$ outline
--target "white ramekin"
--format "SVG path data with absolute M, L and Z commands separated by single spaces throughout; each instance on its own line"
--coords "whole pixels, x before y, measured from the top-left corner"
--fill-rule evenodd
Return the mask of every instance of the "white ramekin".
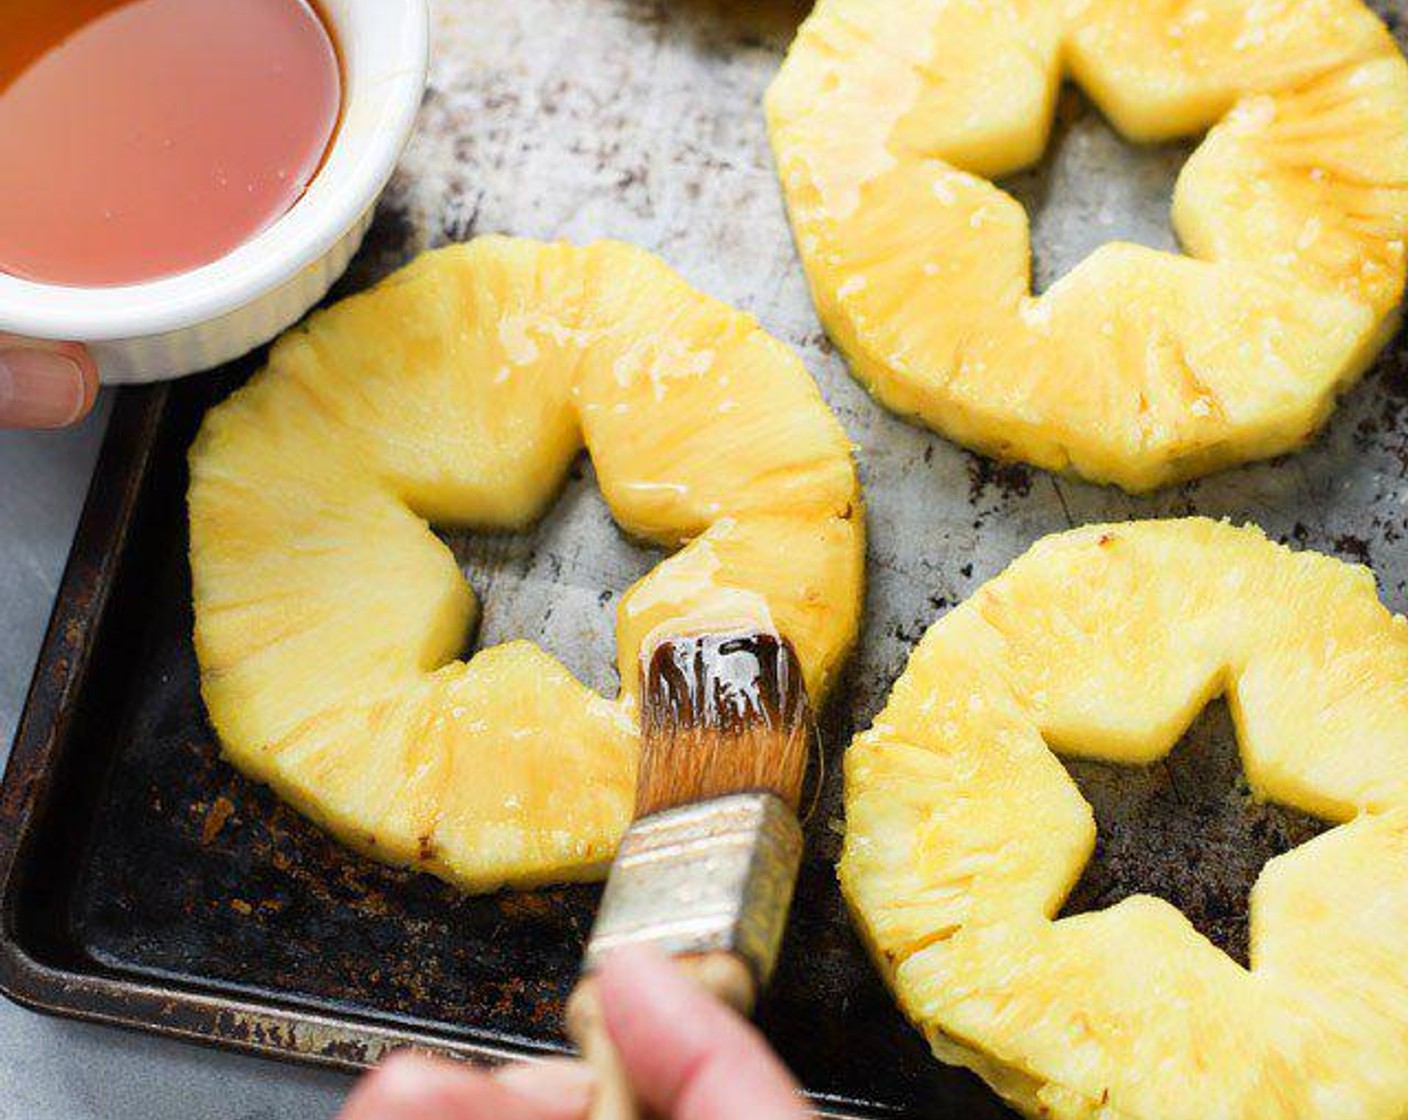
M 138 382 L 173 377 L 219 365 L 262 344 L 303 315 L 343 272 L 367 230 L 376 200 L 389 179 L 413 126 L 426 81 L 429 29 L 427 0 L 322 0 L 318 5 L 330 24 L 343 59 L 343 116 L 324 165 L 299 201 L 276 222 L 226 256 L 192 271 L 149 282 L 119 287 L 85 288 L 36 283 L 0 273 L 0 329 L 32 337 L 86 342 L 94 350 L 104 383 Z

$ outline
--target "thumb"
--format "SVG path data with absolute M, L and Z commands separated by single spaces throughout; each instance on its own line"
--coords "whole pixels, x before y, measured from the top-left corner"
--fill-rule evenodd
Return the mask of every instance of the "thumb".
M 657 950 L 621 949 L 606 959 L 598 973 L 605 1018 L 635 1092 L 656 1114 L 675 1120 L 807 1120 L 811 1116 L 792 1077 L 754 1028 L 679 972 Z
M 97 392 L 98 378 L 96 366 L 90 354 L 80 344 L 23 339 L 0 332 L 0 428 L 58 428 L 75 422 L 90 410 Z

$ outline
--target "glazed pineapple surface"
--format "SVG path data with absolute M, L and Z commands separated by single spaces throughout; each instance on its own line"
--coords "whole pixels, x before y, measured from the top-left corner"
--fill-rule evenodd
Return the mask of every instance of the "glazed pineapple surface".
M 1309 439 L 1394 330 L 1404 285 L 1408 195 L 1408 67 L 1383 24 L 1355 0 L 823 0 L 803 26 L 766 101 L 774 151 L 799 249 L 821 317 L 860 380 L 886 405 L 982 452 L 1141 491 L 1296 447 Z M 1039 297 L 1031 294 L 1028 220 L 1020 204 L 989 181 L 1030 166 L 1043 153 L 1062 76 L 1076 81 L 1125 137 L 1155 142 L 1210 130 L 1178 178 L 1172 219 L 1187 256 L 1120 243 L 1106 244 Z
M 603 870 L 632 812 L 636 748 L 634 701 L 640 651 L 656 635 L 737 625 L 777 630 L 794 644 L 814 699 L 825 697 L 857 632 L 863 574 L 864 522 L 848 441 L 798 359 L 749 318 L 694 290 L 652 255 L 615 242 L 581 247 L 488 237 L 425 255 L 375 288 L 318 313 L 275 343 L 265 369 L 208 415 L 190 455 L 189 515 L 196 640 L 204 700 L 228 757 L 345 841 L 382 860 L 421 867 L 472 890 L 587 877 Z M 616 612 L 621 698 L 601 698 L 530 641 L 509 642 L 460 661 L 478 608 L 453 556 L 429 525 L 523 528 L 547 510 L 573 459 L 586 447 L 615 520 L 630 534 L 673 553 L 625 594 Z
M 1046 538 L 928 630 L 873 726 L 855 739 L 846 757 L 847 832 L 840 881 L 867 943 L 904 1009 L 944 1061 L 970 1067 L 1025 1114 L 1059 1120 L 1396 1120 L 1408 1114 L 1408 764 L 1408 621 L 1383 608 L 1369 570 L 1272 544 L 1256 529 L 1193 519 L 1090 527 Z M 1166 755 L 1206 702 L 1224 694 L 1234 716 L 1245 773 L 1254 795 L 1319 816 L 1337 827 L 1266 864 L 1251 897 L 1249 970 L 1204 939 L 1174 905 L 1140 894 L 1102 910 L 1055 919 L 1094 848 L 1093 816 L 1056 754 L 1144 766 Z

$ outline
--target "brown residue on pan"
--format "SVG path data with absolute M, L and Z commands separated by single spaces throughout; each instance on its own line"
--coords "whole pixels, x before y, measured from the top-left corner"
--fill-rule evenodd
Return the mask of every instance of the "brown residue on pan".
M 214 841 L 234 812 L 235 808 L 234 803 L 228 798 L 222 795 L 217 797 L 206 812 L 201 831 L 201 841 L 203 845 L 209 845 Z

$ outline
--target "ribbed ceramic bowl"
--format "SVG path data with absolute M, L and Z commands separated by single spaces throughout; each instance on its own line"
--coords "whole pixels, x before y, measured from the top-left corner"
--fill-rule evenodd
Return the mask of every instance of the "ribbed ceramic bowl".
M 40 284 L 0 273 L 0 329 L 33 337 L 79 341 L 91 345 L 105 383 L 164 379 L 219 365 L 263 343 L 303 315 L 342 273 L 364 236 L 375 205 L 412 130 L 426 80 L 429 19 L 425 0 L 321 0 L 319 5 L 336 38 L 344 64 L 343 118 L 323 166 L 300 200 L 276 222 L 226 256 L 198 269 L 149 282 L 119 287 L 87 288 Z

